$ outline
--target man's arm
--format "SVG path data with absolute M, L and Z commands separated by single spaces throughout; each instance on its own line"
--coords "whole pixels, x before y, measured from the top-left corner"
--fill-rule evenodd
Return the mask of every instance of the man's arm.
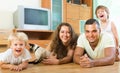
M 87 56 L 83 55 L 84 53 L 84 49 L 79 47 L 78 46 L 75 50 L 74 54 L 74 58 L 73 59 L 75 63 L 80 64 L 80 66 L 85 67 L 90 67 L 97 66 L 110 65 L 114 64 L 115 58 L 115 48 L 111 47 L 105 48 L 104 52 L 105 56 L 104 58 L 97 59 L 93 60 L 91 59 Z
M 92 67 L 99 66 L 110 65 L 114 64 L 115 58 L 115 48 L 110 47 L 106 48 L 105 48 L 104 52 L 105 56 L 104 58 L 94 59 L 93 60 L 88 57 L 86 53 L 84 56 L 80 57 L 78 63 L 79 63 L 81 67 Z
M 115 48 L 113 47 L 107 47 L 109 48 L 105 48 L 104 52 L 105 56 L 104 58 L 100 58 L 100 59 L 93 60 L 94 66 L 99 66 L 106 65 L 110 65 L 114 64 L 115 60 Z
M 79 63 L 80 61 L 80 57 L 83 56 L 84 52 L 84 49 L 80 47 L 76 47 L 74 54 L 73 61 L 78 64 L 81 64 Z

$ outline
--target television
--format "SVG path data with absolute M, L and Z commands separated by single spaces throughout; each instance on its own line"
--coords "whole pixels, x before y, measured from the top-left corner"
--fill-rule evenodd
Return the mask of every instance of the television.
M 15 28 L 22 29 L 37 30 L 50 30 L 51 29 L 51 25 L 49 24 L 51 24 L 50 19 L 50 10 L 45 8 L 36 8 L 30 7 L 18 6 L 17 10 L 13 13 L 13 22 L 15 26 Z

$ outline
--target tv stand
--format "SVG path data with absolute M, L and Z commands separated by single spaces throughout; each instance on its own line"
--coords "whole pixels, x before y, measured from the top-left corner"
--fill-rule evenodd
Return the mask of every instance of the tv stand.
M 29 30 L 21 29 L 17 29 L 18 32 L 23 32 L 27 34 L 29 39 L 29 41 L 27 42 L 31 43 L 38 44 L 38 45 L 43 47 L 43 48 L 47 47 L 47 46 L 50 42 L 52 38 L 53 34 L 54 31 L 50 30 Z

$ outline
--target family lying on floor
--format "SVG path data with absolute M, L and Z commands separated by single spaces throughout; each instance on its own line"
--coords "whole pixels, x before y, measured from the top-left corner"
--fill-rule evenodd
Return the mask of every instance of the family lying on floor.
M 119 61 L 120 59 L 119 51 L 118 36 L 117 31 L 115 28 L 114 23 L 108 20 L 109 16 L 109 12 L 107 8 L 104 6 L 101 5 L 97 7 L 96 11 L 96 15 L 100 20 L 100 22 L 99 22 L 95 19 L 89 19 L 85 22 L 84 29 L 84 33 L 79 35 L 79 36 L 75 33 L 72 27 L 69 23 L 61 23 L 57 28 L 54 33 L 55 34 L 49 45 L 48 45 L 46 49 L 43 48 L 35 44 L 33 44 L 29 43 L 30 47 L 30 50 L 26 49 L 26 47 L 28 44 L 28 37 L 25 33 L 21 32 L 14 32 L 8 37 L 9 43 L 10 41 L 9 49 L 2 53 L 0 53 L 0 67 L 3 68 L 7 68 L 14 71 L 20 71 L 27 68 L 28 64 L 31 63 L 36 64 L 41 63 L 49 65 L 56 65 L 68 63 L 73 62 L 80 65 L 82 67 L 88 67 L 88 68 L 92 67 L 109 65 L 113 65 L 115 61 Z M 34 61 L 30 62 L 29 59 L 31 59 L 30 51 L 34 51 L 36 59 Z M 106 26 L 105 25 L 104 27 L 105 22 L 106 20 Z M 107 27 L 108 26 L 109 24 L 109 27 Z M 114 32 L 113 30 L 114 28 Z

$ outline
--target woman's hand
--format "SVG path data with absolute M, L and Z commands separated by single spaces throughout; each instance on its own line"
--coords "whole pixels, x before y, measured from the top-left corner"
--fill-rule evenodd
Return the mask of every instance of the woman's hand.
M 44 58 L 42 62 L 43 64 L 52 65 L 58 65 L 59 63 L 59 59 L 55 58 L 57 57 L 52 55 L 50 56 L 45 59 Z

